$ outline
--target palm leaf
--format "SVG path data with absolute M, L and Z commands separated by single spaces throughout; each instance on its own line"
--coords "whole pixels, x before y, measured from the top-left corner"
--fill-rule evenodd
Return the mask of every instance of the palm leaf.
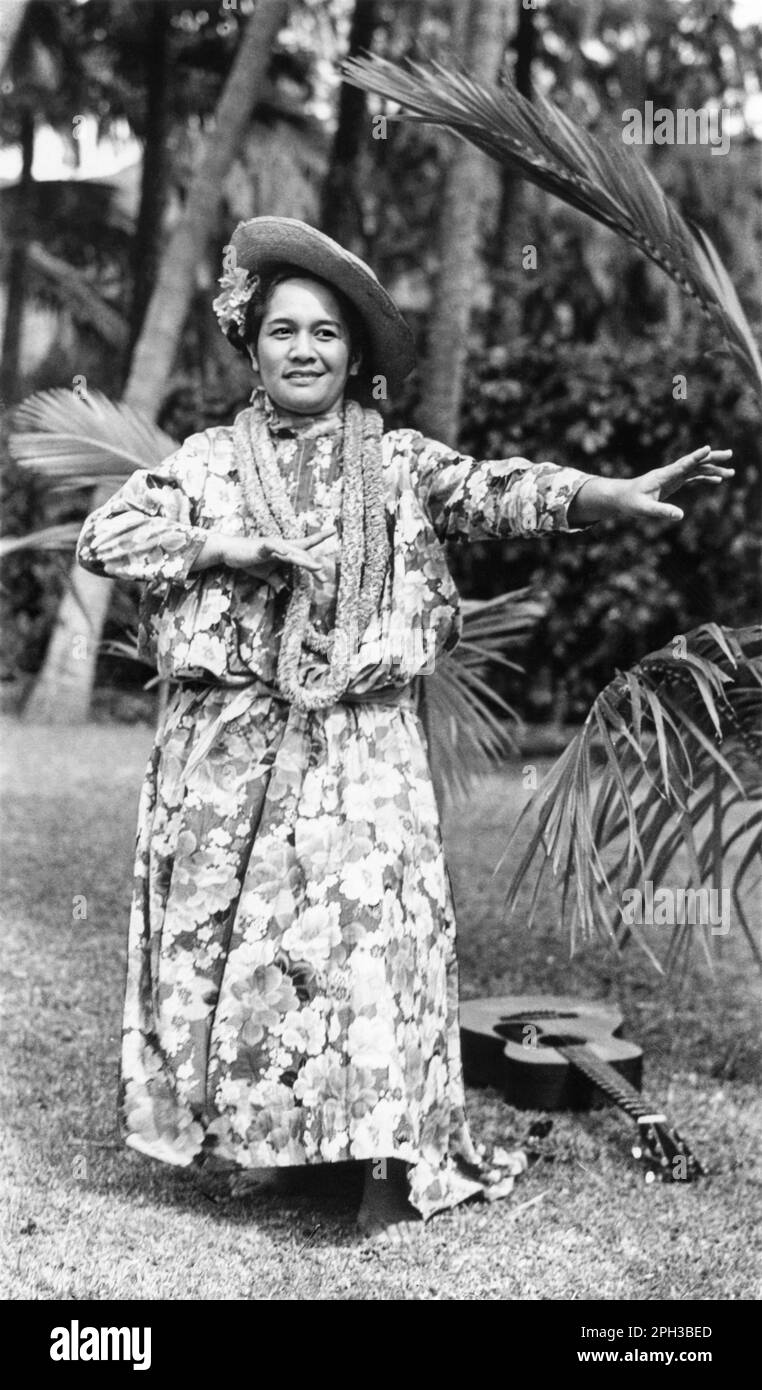
M 762 863 L 762 625 L 734 631 L 709 623 L 672 642 L 614 680 L 598 696 L 584 724 L 523 811 L 494 873 L 498 872 L 507 857 L 516 858 L 515 839 L 528 819 L 531 835 L 508 886 L 507 905 L 514 908 L 522 885 L 534 875 L 534 903 L 541 883 L 552 879 L 562 887 L 561 915 L 575 938 L 578 928 L 584 940 L 601 935 L 621 949 L 632 936 L 658 964 L 658 953 L 623 915 L 621 908 L 626 890 L 643 891 L 647 881 L 658 887 L 722 890 L 725 873 L 737 920 L 760 968 L 762 953 L 749 924 L 748 905 L 752 871 Z M 685 959 L 696 928 L 675 922 L 662 963 L 668 970 Z M 710 939 L 706 930 L 699 937 L 708 954 Z
M 423 678 L 420 713 L 426 734 L 435 791 L 439 805 L 471 792 L 475 779 L 495 771 L 516 747 L 513 731 L 519 722 L 514 710 L 484 680 L 485 669 L 494 662 L 519 669 L 502 655 L 504 649 L 526 639 L 547 611 L 547 600 L 544 595 L 532 596 L 527 588 L 486 600 L 463 601 L 463 635 L 456 649 L 441 660 L 434 672 Z
M 548 609 L 548 596 L 528 587 L 506 594 L 501 594 L 489 600 L 462 600 L 461 606 L 467 635 L 462 646 L 467 650 L 471 642 L 483 636 L 493 639 L 498 637 L 503 647 L 513 639 L 522 643 Z
M 36 549 L 58 551 L 58 550 L 71 551 L 75 546 L 81 530 L 81 522 L 70 522 L 44 528 L 20 537 L 0 537 L 0 558 L 29 549 Z
M 351 84 L 400 104 L 407 119 L 448 127 L 515 174 L 525 178 L 588 215 L 631 243 L 675 281 L 699 306 L 756 392 L 762 397 L 762 362 L 757 344 L 720 257 L 705 233 L 688 225 L 643 162 L 612 142 L 594 137 L 538 92 L 530 103 L 511 85 L 496 86 L 478 82 L 464 71 L 450 71 L 437 63 L 400 65 L 375 57 L 349 58 L 342 65 L 343 77 Z
M 86 486 L 119 486 L 135 469 L 154 467 L 177 449 L 177 443 L 141 413 L 122 403 L 114 403 L 101 393 L 91 390 L 81 396 L 62 388 L 35 393 L 19 405 L 14 412 L 15 429 L 9 436 L 9 451 L 20 466 L 29 469 L 57 488 L 80 488 Z
M 124 349 L 128 336 L 128 326 L 124 317 L 101 297 L 86 274 L 53 254 L 40 244 L 31 241 L 26 248 L 29 265 L 44 277 L 48 290 L 52 291 L 57 302 L 71 311 L 78 319 L 94 328 L 109 347 L 119 350 Z

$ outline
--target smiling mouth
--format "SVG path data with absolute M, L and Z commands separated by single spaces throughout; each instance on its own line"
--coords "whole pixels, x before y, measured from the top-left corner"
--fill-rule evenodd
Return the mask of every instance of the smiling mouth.
M 308 381 L 317 380 L 321 378 L 322 373 L 306 372 L 292 372 L 285 375 L 287 380 Z

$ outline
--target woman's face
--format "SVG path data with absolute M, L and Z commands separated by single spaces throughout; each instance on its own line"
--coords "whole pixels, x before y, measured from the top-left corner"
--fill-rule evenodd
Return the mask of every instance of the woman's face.
M 311 279 L 297 277 L 279 283 L 271 295 L 260 329 L 253 361 L 266 391 L 277 406 L 297 414 L 321 414 L 341 405 L 347 376 L 357 368 L 352 362 L 349 333 L 338 299 L 329 288 Z

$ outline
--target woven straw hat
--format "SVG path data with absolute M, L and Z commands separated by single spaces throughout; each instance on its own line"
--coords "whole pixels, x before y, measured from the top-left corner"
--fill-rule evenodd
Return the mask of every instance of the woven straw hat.
M 415 351 L 411 330 L 392 299 L 367 264 L 320 231 L 297 219 L 263 215 L 238 224 L 231 238 L 236 266 L 250 272 L 261 274 L 277 263 L 286 262 L 318 277 L 340 290 L 356 308 L 362 319 L 368 336 L 372 359 L 372 372 L 385 375 L 390 390 L 397 390 L 415 365 Z

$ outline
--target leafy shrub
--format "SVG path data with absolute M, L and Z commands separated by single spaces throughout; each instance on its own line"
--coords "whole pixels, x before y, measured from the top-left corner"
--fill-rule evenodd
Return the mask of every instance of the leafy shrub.
M 581 534 L 454 547 L 450 559 L 463 595 L 483 598 L 530 582 L 549 592 L 553 605 L 525 658 L 528 675 L 518 687 L 509 679 L 504 691 L 532 718 L 578 719 L 614 673 L 666 642 L 673 635 L 709 620 L 736 626 L 756 619 L 759 606 L 759 566 L 762 535 L 760 476 L 762 461 L 758 405 L 725 358 L 705 355 L 704 343 L 660 337 L 623 344 L 603 341 L 583 345 L 548 336 L 536 341 L 517 340 L 511 347 L 478 351 L 471 362 L 460 443 L 463 450 L 482 458 L 522 455 L 536 461 L 547 459 L 608 476 L 631 476 L 672 460 L 705 443 L 734 449 L 735 479 L 719 488 L 697 484 L 674 498 L 685 510 L 685 520 L 676 528 L 650 524 L 601 523 Z M 673 378 L 679 373 L 686 378 L 686 399 L 674 399 Z

